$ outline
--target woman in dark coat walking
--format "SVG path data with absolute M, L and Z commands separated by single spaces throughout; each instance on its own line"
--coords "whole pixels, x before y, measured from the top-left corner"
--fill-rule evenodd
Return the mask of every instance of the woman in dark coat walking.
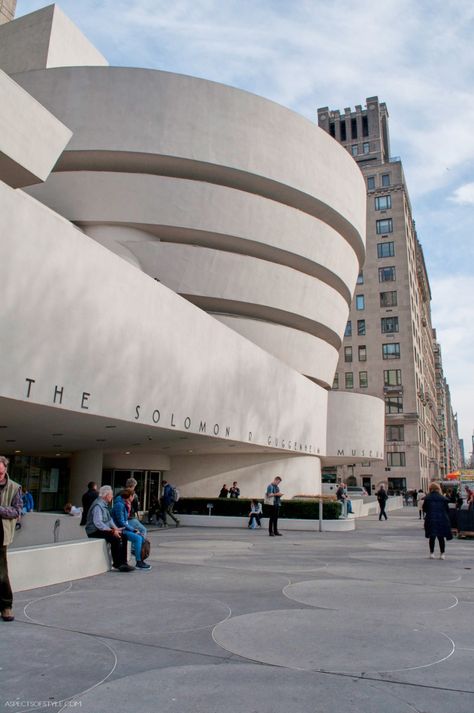
M 424 526 L 425 528 L 425 537 L 429 539 L 430 558 L 434 559 L 434 550 L 436 537 L 440 548 L 440 559 L 445 560 L 445 539 L 451 540 L 452 536 L 447 499 L 442 495 L 440 485 L 436 482 L 432 482 L 429 487 L 429 494 L 424 498 L 423 509 L 425 516 Z

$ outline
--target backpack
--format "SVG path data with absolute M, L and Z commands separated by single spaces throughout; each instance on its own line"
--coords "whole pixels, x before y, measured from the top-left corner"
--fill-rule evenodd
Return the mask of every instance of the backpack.
M 180 493 L 177 487 L 172 486 L 171 489 L 171 493 L 172 499 L 174 503 L 178 502 L 180 497 Z

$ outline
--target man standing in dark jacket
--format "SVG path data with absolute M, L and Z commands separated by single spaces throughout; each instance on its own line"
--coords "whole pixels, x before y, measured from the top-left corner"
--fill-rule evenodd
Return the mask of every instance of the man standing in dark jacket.
M 376 494 L 376 495 L 380 509 L 379 516 L 379 521 L 381 521 L 383 516 L 387 521 L 387 515 L 385 511 L 386 504 L 388 497 L 388 495 L 383 484 L 382 484 Z
M 448 500 L 442 495 L 440 485 L 436 482 L 432 482 L 429 487 L 429 494 L 424 498 L 423 509 L 425 516 L 424 526 L 425 528 L 425 537 L 429 539 L 430 559 L 434 559 L 434 552 L 435 540 L 438 539 L 440 550 L 440 559 L 445 560 L 445 538 L 450 541 L 452 537 L 449 515 Z
M 82 499 L 82 507 L 83 509 L 80 523 L 81 527 L 86 525 L 87 517 L 90 507 L 94 501 L 98 497 L 97 484 L 91 480 L 88 484 L 88 490 L 83 494 Z

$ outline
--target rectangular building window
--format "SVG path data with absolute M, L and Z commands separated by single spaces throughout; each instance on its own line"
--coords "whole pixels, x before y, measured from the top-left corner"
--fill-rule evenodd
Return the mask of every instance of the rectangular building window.
M 383 359 L 400 359 L 400 343 L 388 343 L 388 344 L 382 344 Z
M 402 373 L 400 369 L 391 369 L 389 370 L 384 370 L 384 386 L 398 386 L 402 384 Z
M 357 122 L 356 118 L 352 118 L 351 121 L 351 138 L 353 139 L 357 139 L 358 137 L 357 126 Z
M 387 292 L 380 292 L 380 307 L 390 307 L 397 306 L 397 291 L 391 291 Z
M 363 137 L 367 137 L 369 136 L 368 119 L 367 115 L 363 115 L 365 116 L 362 116 L 362 133 Z
M 365 302 L 364 295 L 357 295 L 356 298 L 356 310 L 364 310 L 365 308 Z
M 375 177 L 373 176 L 371 176 L 367 178 L 367 187 L 369 191 L 371 190 L 375 190 Z
M 392 257 L 395 255 L 394 242 L 392 241 L 388 241 L 386 242 L 377 244 L 377 257 L 380 258 Z
M 380 235 L 392 233 L 393 231 L 393 221 L 391 217 L 387 219 L 376 220 L 376 233 Z
M 350 346 L 344 348 L 344 361 L 347 362 L 352 362 L 352 347 Z
M 366 361 L 367 359 L 367 352 L 366 345 L 359 345 L 358 348 L 358 360 L 361 361 Z
M 378 272 L 379 278 L 379 282 L 396 281 L 396 270 L 394 266 L 387 267 L 379 268 Z
M 365 319 L 363 320 L 357 320 L 357 332 L 358 336 L 365 336 L 366 334 L 366 324 Z
M 392 467 L 404 467 L 406 463 L 405 458 L 405 452 L 393 452 L 391 453 L 387 453 L 387 466 Z
M 363 154 L 368 154 L 370 151 L 370 146 L 369 142 L 364 142 L 363 145 Z
M 392 205 L 391 195 L 386 195 L 384 196 L 379 196 L 375 197 L 375 209 L 378 210 L 386 210 L 391 209 Z
M 340 133 L 341 141 L 344 142 L 345 142 L 347 138 L 346 131 L 346 125 L 345 120 L 341 120 L 340 125 Z
M 358 274 L 357 281 L 357 285 L 365 284 L 364 283 L 364 278 L 363 271 L 362 271 Z
M 334 379 L 332 387 L 335 391 L 336 390 L 339 388 L 339 374 L 337 373 L 335 373 Z
M 352 336 L 352 324 L 350 320 L 346 323 L 345 333 L 344 331 L 344 337 L 348 337 Z
M 386 187 L 390 186 L 390 175 L 388 174 L 383 174 L 381 177 L 381 181 L 382 187 Z
M 398 441 L 396 442 L 404 441 L 404 425 L 396 425 L 392 426 L 386 426 L 386 440 L 389 441 Z
M 345 388 L 348 389 L 352 389 L 353 387 L 353 373 L 351 372 L 346 372 L 345 375 Z
M 399 321 L 398 316 L 391 317 L 381 318 L 381 333 L 391 333 L 399 331 Z
M 334 122 L 330 122 L 329 127 L 329 132 L 332 137 L 335 137 L 335 124 Z
M 363 371 L 359 372 L 359 387 L 362 388 L 367 388 L 368 386 L 368 372 L 366 371 Z
M 357 156 L 358 154 L 358 148 L 357 144 L 351 146 L 351 152 L 352 156 Z
M 403 398 L 400 396 L 385 396 L 385 414 L 399 414 L 403 412 Z

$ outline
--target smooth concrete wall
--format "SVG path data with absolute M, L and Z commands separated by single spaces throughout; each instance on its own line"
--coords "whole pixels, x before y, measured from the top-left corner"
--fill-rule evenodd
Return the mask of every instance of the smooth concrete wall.
M 8 556 L 9 575 L 13 593 L 27 590 L 49 586 L 60 583 L 84 578 L 104 573 L 110 569 L 110 560 L 107 543 L 102 540 L 87 540 L 79 542 L 70 542 L 54 545 L 43 545 L 13 550 L 9 549 Z
M 236 517 L 213 516 L 197 515 L 180 515 L 180 521 L 181 525 L 192 527 L 224 527 L 247 530 L 248 518 Z M 319 520 L 314 520 L 279 518 L 278 523 L 279 530 L 288 531 L 302 531 L 319 532 Z M 356 529 L 355 519 L 337 519 L 335 520 L 322 520 L 321 532 L 348 532 Z M 262 524 L 262 529 L 265 533 L 268 523 L 268 519 L 263 517 Z M 258 537 L 258 527 L 255 532 L 251 530 L 249 532 L 249 537 Z
M 224 483 L 228 486 L 234 481 L 238 481 L 242 498 L 263 498 L 269 483 L 278 475 L 282 478 L 281 490 L 287 499 L 299 494 L 320 494 L 321 488 L 320 459 L 303 455 L 299 456 L 267 454 L 243 454 L 235 453 L 232 457 L 219 455 L 208 455 L 176 456 L 171 459 L 171 468 L 166 478 L 179 488 L 182 497 L 217 497 Z
M 229 327 L 275 356 L 304 375 L 317 379 L 319 383 L 328 388 L 332 385 L 334 372 L 338 358 L 338 353 L 337 349 L 320 338 L 294 328 L 239 316 L 226 315 L 215 313 L 214 317 Z
M 365 185 L 357 165 L 343 148 L 311 122 L 283 107 L 247 92 L 196 78 L 151 70 L 123 68 L 71 67 L 15 75 L 15 79 L 74 131 L 74 137 L 59 166 L 63 170 L 105 170 L 162 174 L 184 178 L 194 178 L 237 188 L 273 199 L 321 219 L 341 234 L 358 254 L 359 262 L 363 263 L 365 238 Z
M 15 188 L 33 184 L 46 179 L 71 136 L 71 131 L 18 85 L 0 69 L 0 95 L 1 99 L 0 122 L 0 180 Z
M 29 196 L 0 184 L 0 260 L 10 266 L 3 279 L 2 330 L 9 335 L 1 353 L 0 397 L 48 405 L 86 415 L 110 417 L 153 428 L 199 434 L 201 421 L 210 425 L 206 435 L 224 437 L 253 446 L 276 447 L 267 443 L 269 435 L 286 441 L 285 449 L 292 451 L 298 442 L 317 454 L 325 451 L 327 392 L 101 246 Z M 53 404 L 52 393 L 58 384 L 64 388 L 63 396 Z M 31 339 L 41 325 L 41 341 Z
M 212 311 L 234 312 L 276 322 L 283 320 L 289 325 L 320 337 L 332 344 L 335 348 L 339 347 L 349 311 L 347 303 L 338 292 L 326 284 L 286 266 L 276 264 L 258 258 L 196 246 L 159 242 L 153 244 L 147 241 L 135 243 L 133 252 L 147 267 L 147 271 L 167 287 L 198 305 L 206 307 L 212 304 Z M 116 233 L 117 228 L 113 226 L 88 226 L 84 232 L 102 242 L 105 236 Z M 136 238 L 136 230 L 131 238 Z
M 21 522 L 22 525 L 21 529 L 16 531 L 13 543 L 9 549 L 15 549 L 39 545 L 54 544 L 56 535 L 56 541 L 61 543 L 78 540 L 87 540 L 85 528 L 80 526 L 81 516 L 71 516 L 64 513 L 35 512 L 31 512 L 23 515 Z M 55 530 L 55 525 L 59 520 L 59 525 Z M 76 506 L 81 504 L 76 502 Z
M 101 450 L 88 450 L 73 453 L 70 462 L 71 473 L 69 492 L 69 501 L 76 506 L 80 506 L 83 493 L 87 490 L 87 484 L 91 481 L 95 481 L 99 486 L 102 481 L 103 455 Z
M 57 5 L 50 5 L 37 11 L 18 18 L 0 27 L 0 65 L 8 74 L 51 67 L 81 65 L 108 65 L 107 61 L 62 11 Z
M 326 454 L 322 466 L 384 459 L 384 403 L 380 398 L 344 391 L 329 391 L 328 396 L 328 422 Z
M 250 255 L 289 266 L 317 277 L 341 292 L 350 302 L 359 267 L 356 254 L 344 239 L 326 223 L 295 208 L 244 191 L 205 182 L 162 176 L 85 171 L 72 172 L 62 171 L 51 176 L 46 184 L 30 189 L 29 193 L 70 220 L 81 225 L 91 224 L 122 226 L 133 226 L 141 228 L 152 243 L 154 237 L 166 242 L 179 242 Z M 116 240 L 133 252 L 134 242 L 126 233 L 117 232 Z M 146 261 L 141 263 L 141 268 L 148 272 Z

